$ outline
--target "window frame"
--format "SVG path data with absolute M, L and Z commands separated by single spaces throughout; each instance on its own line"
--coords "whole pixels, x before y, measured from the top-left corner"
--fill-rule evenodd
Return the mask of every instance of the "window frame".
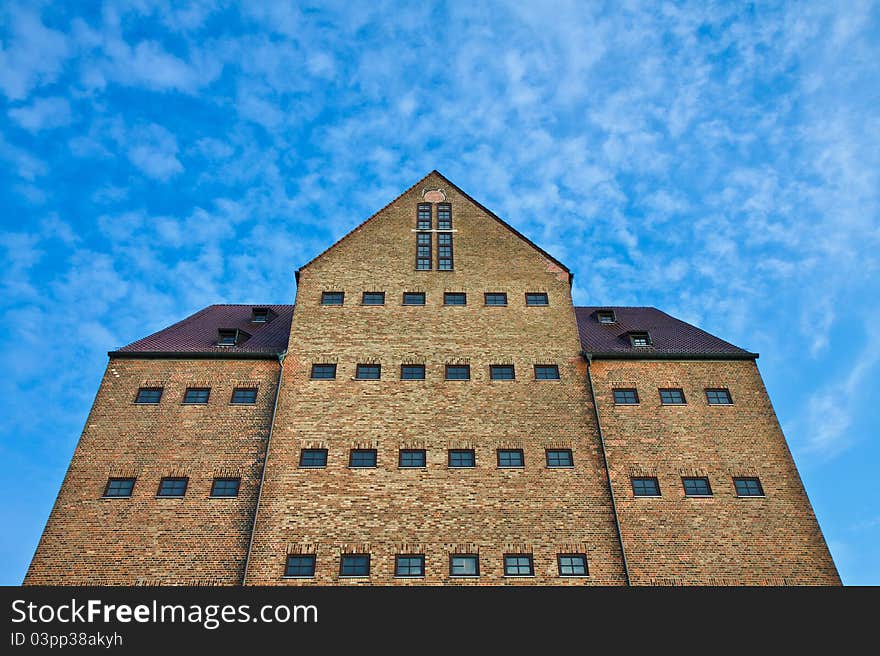
M 476 468 L 476 453 L 475 449 L 448 449 L 447 466 L 448 469 L 472 469 Z M 458 455 L 465 454 L 469 454 L 471 464 L 467 465 L 453 465 L 453 454 Z
M 282 578 L 299 579 L 310 579 L 315 577 L 316 567 L 316 554 L 287 554 L 285 565 L 285 572 Z M 289 573 L 291 562 L 293 559 L 309 561 L 311 566 L 311 574 L 291 574 Z
M 230 405 L 252 406 L 256 405 L 259 391 L 259 387 L 237 387 L 233 389 L 230 399 Z M 245 392 L 250 392 L 251 390 L 254 393 L 252 401 L 246 401 L 236 400 L 236 395 Z
M 733 478 L 734 488 L 737 498 L 764 498 L 767 496 L 759 477 L 755 476 L 737 476 Z M 757 486 L 758 494 L 741 494 L 737 482 L 750 482 L 748 481 L 754 482 Z
M 589 568 L 587 556 L 583 553 L 557 553 L 557 570 L 560 577 L 568 578 L 589 577 Z M 584 573 L 571 573 L 567 574 L 563 572 L 562 558 L 582 558 Z
M 381 364 L 373 363 L 359 363 L 356 365 L 355 380 L 381 380 Z M 367 370 L 375 369 L 377 374 L 376 376 L 361 376 L 362 372 Z
M 479 554 L 463 553 L 449 554 L 449 578 L 480 578 L 480 561 Z M 455 574 L 454 566 L 456 559 L 463 559 L 472 560 L 474 563 L 474 574 Z
M 682 476 L 681 479 L 685 497 L 690 498 L 708 498 L 714 496 L 712 490 L 710 481 L 707 476 Z M 706 491 L 705 493 L 689 493 L 687 485 L 689 481 L 705 481 Z
M 385 305 L 385 291 L 364 291 L 362 294 L 361 307 L 380 307 Z M 374 299 L 381 299 L 381 303 L 367 302 L 368 297 Z
M 251 322 L 263 324 L 268 323 L 271 319 L 271 308 L 258 306 L 252 308 Z
M 720 406 L 733 405 L 734 403 L 729 388 L 705 388 L 704 390 L 707 402 L 707 405 Z M 710 393 L 716 394 L 722 392 L 726 395 L 727 400 L 724 402 L 713 402 L 710 397 Z
M 400 380 L 426 380 L 426 366 L 423 364 L 400 364 Z M 406 370 L 420 370 L 422 376 L 412 376 L 404 375 Z
M 560 374 L 558 364 L 534 364 L 534 379 L 543 381 L 550 380 L 560 380 Z M 555 376 L 538 376 L 539 369 L 542 370 L 549 370 L 555 374 Z
M 597 322 L 601 325 L 612 325 L 617 323 L 616 319 L 616 315 L 614 310 L 597 310 L 596 314 Z M 605 318 L 611 319 L 606 321 Z
M 458 364 L 445 364 L 445 375 L 444 380 L 449 381 L 467 381 L 471 380 L 471 370 L 469 364 L 462 365 Z M 455 378 L 450 378 L 449 374 L 451 369 L 462 369 L 466 370 L 467 376 L 462 378 L 457 377 Z
M 137 477 L 117 477 L 108 477 L 101 498 L 108 499 L 115 499 L 132 498 L 133 494 L 133 490 L 136 484 Z M 128 494 L 110 494 L 112 484 L 119 482 L 130 482 L 130 487 L 128 487 Z
M 209 494 L 209 498 L 223 499 L 224 498 L 236 498 L 239 496 L 241 488 L 241 477 L 224 477 L 214 477 L 212 480 L 212 486 Z M 217 487 L 219 482 L 228 483 L 233 481 L 236 482 L 235 490 L 235 494 L 216 494 Z
M 187 387 L 183 396 L 182 405 L 207 405 L 210 399 L 211 387 Z M 191 392 L 196 393 L 205 392 L 204 400 L 197 401 L 187 400 Z
M 216 346 L 225 348 L 237 346 L 239 342 L 239 337 L 240 331 L 237 329 L 218 329 L 218 339 Z M 231 337 L 231 343 L 227 339 Z
M 546 292 L 525 292 L 525 303 L 526 307 L 545 307 L 549 306 L 549 294 Z M 540 303 L 530 302 L 535 299 L 529 297 L 542 297 L 544 302 Z
M 162 477 L 160 480 L 159 486 L 156 493 L 156 498 L 184 498 L 188 487 L 189 478 L 184 476 L 185 477 Z M 179 494 L 163 494 L 163 488 L 166 482 L 180 482 L 183 481 L 183 491 Z
M 337 363 L 312 363 L 309 380 L 335 380 L 337 376 Z M 315 376 L 317 368 L 332 368 L 332 376 Z
M 649 333 L 646 331 L 633 331 L 628 334 L 630 341 L 631 347 L 636 348 L 648 348 L 653 346 L 653 343 Z M 643 344 L 637 344 L 636 340 L 646 342 Z
M 433 271 L 433 233 L 429 232 L 416 232 L 416 252 L 415 271 Z M 426 251 L 427 255 L 421 255 L 423 247 Z M 428 243 L 421 243 L 425 241 Z
M 323 469 L 327 467 L 329 453 L 327 448 L 317 448 L 309 447 L 300 449 L 300 457 L 298 463 L 298 469 Z M 307 454 L 311 455 L 317 453 L 322 453 L 323 457 L 323 461 L 322 464 L 304 464 Z
M 322 291 L 321 302 L 321 306 L 330 307 L 339 307 L 344 305 L 345 292 L 329 291 Z M 327 302 L 330 297 L 334 297 L 338 295 L 339 299 L 339 303 L 333 302 Z
M 426 296 L 425 292 L 403 292 L 402 305 L 405 306 L 422 306 L 426 305 Z M 422 302 L 408 302 L 408 297 L 419 297 Z
M 353 448 L 349 450 L 349 454 L 348 469 L 371 469 L 378 468 L 378 451 L 374 448 Z M 372 454 L 372 464 L 368 465 L 359 464 L 355 464 L 355 455 L 367 454 L 368 453 Z
M 615 405 L 625 406 L 640 405 L 640 401 L 637 388 L 612 388 L 612 397 Z M 617 394 L 618 392 L 623 393 L 632 392 L 635 400 L 632 402 L 627 401 L 623 402 L 619 401 Z
M 395 554 L 394 578 L 415 579 L 425 578 L 426 567 L 424 554 L 402 553 L 404 554 Z M 420 574 L 403 574 L 399 572 L 400 563 L 401 559 L 416 560 L 420 563 Z
M 511 364 L 489 364 L 490 373 L 490 380 L 495 381 L 516 381 L 516 376 L 515 365 Z M 499 377 L 495 374 L 500 370 L 509 371 L 510 375 L 509 377 L 505 376 Z
M 453 231 L 453 222 L 452 205 L 448 202 L 437 203 L 437 231 Z M 448 210 L 448 225 L 441 225 L 441 214 L 444 210 Z
M 512 449 L 508 448 L 501 448 L 496 449 L 497 463 L 497 468 L 502 469 L 525 469 L 525 464 L 524 449 L 520 448 L 516 448 Z M 510 464 L 502 464 L 502 454 L 508 455 L 513 454 L 519 454 L 520 464 L 516 465 Z
M 659 479 L 655 476 L 631 476 L 631 487 L 634 498 L 658 498 L 662 497 L 662 491 L 659 484 Z M 636 481 L 653 481 L 656 489 L 656 494 L 638 494 L 636 487 Z
M 433 217 L 434 213 L 432 203 L 417 203 L 416 222 L 416 231 L 433 231 Z M 423 211 L 427 209 L 427 217 L 423 217 Z M 426 218 L 427 220 L 427 227 L 421 222 Z
M 370 578 L 371 574 L 371 553 L 345 553 L 340 556 L 339 578 Z M 345 574 L 346 559 L 365 559 L 366 565 L 366 573 Z
M 437 232 L 437 271 L 450 271 L 454 270 L 454 257 L 453 234 L 450 230 L 449 232 Z M 448 256 L 441 255 L 441 248 L 448 248 Z M 448 244 L 442 243 L 448 239 Z M 448 266 L 443 265 L 448 262 Z
M 443 307 L 462 307 L 467 305 L 467 292 L 444 292 L 443 301 Z M 463 303 L 450 303 L 449 300 L 454 297 L 463 299 Z
M 398 450 L 398 469 L 427 469 L 427 454 L 426 449 L 415 449 L 407 448 Z M 404 458 L 404 454 L 411 455 L 417 453 L 421 454 L 421 464 L 415 465 L 403 463 Z
M 533 554 L 529 553 L 505 553 L 503 556 L 503 576 L 506 578 L 529 578 L 535 576 Z M 509 558 L 526 559 L 528 566 L 528 574 L 523 574 L 517 573 L 515 574 L 509 573 L 508 568 L 509 567 L 508 560 Z M 518 564 L 514 567 L 518 568 L 522 566 Z
M 484 307 L 508 307 L 508 298 L 506 292 L 484 292 Z M 499 298 L 504 301 L 499 303 L 495 302 L 490 302 L 490 298 L 494 299 Z
M 556 448 L 552 449 L 545 449 L 545 462 L 547 468 L 556 469 L 574 469 L 573 451 L 569 448 L 560 449 Z M 567 453 L 568 457 L 568 464 L 551 464 L 550 457 L 551 453 Z
M 152 387 L 139 387 L 136 393 L 133 403 L 139 405 L 159 405 L 164 393 L 164 387 L 158 387 L 154 386 Z M 142 394 L 149 392 L 158 392 L 158 395 L 154 401 L 147 401 L 141 400 Z
M 661 405 L 668 406 L 678 406 L 687 405 L 687 400 L 684 392 L 682 388 L 658 388 L 658 392 Z M 674 393 L 678 393 L 680 397 L 681 401 L 669 401 L 664 398 L 664 392 L 669 396 Z

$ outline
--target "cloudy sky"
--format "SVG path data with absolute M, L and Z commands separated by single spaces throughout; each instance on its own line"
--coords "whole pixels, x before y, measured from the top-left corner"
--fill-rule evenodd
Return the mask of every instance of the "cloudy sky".
M 111 350 L 216 302 L 286 303 L 294 299 L 293 271 L 435 167 L 574 270 L 577 303 L 654 305 L 762 355 L 758 362 L 844 582 L 880 584 L 880 502 L 877 497 L 879 409 L 870 387 L 880 373 L 880 66 L 880 7 L 877 2 L 750 3 L 712 2 L 319 3 L 202 1 L 190 3 L 137 1 L 46 3 L 3 1 L 0 16 L 0 306 L 3 320 L 0 390 L 0 584 L 20 582 L 44 525 Z

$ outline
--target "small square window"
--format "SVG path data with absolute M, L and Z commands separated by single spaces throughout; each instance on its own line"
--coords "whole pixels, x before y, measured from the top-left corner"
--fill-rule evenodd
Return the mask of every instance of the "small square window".
M 470 380 L 470 365 L 446 365 L 445 376 L 445 380 Z
M 426 468 L 426 451 L 423 449 L 401 449 L 399 453 L 399 468 Z
M 497 451 L 498 467 L 505 468 L 520 468 L 524 467 L 524 452 L 520 449 L 500 449 Z
M 191 405 L 207 404 L 209 399 L 210 388 L 187 388 L 183 401 L 184 404 L 193 404 Z
M 159 404 L 163 392 L 163 388 L 159 387 L 148 388 L 142 387 L 138 391 L 135 401 L 138 404 Z
M 337 366 L 336 364 L 313 364 L 311 370 L 311 379 L 316 380 L 326 380 L 335 379 Z
M 548 449 L 546 452 L 547 466 L 551 468 L 562 467 L 573 467 L 573 457 L 571 449 Z
M 322 297 L 321 304 L 328 306 L 342 306 L 344 303 L 344 292 L 322 292 Z
M 476 555 L 470 555 L 458 554 L 450 557 L 450 577 L 475 577 L 479 576 L 479 557 Z
M 374 449 L 352 449 L 350 452 L 349 468 L 375 468 L 377 465 L 377 451 Z
M 507 294 L 505 293 L 495 292 L 497 293 L 485 293 L 485 306 L 507 306 Z
M 705 389 L 707 401 L 710 405 L 727 405 L 732 404 L 732 399 L 729 390 L 725 388 L 718 388 L 716 389 Z
M 764 493 L 759 479 L 755 477 L 738 477 L 733 479 L 737 496 L 742 497 L 763 497 Z
M 631 479 L 634 496 L 639 497 L 656 497 L 660 496 L 659 482 L 656 477 L 635 477 Z
M 448 451 L 448 464 L 449 468 L 475 468 L 475 451 L 468 449 L 453 449 Z
M 585 555 L 581 554 L 558 554 L 558 565 L 559 575 L 563 577 L 568 576 L 588 576 L 587 560 Z
M 405 578 L 417 578 L 424 577 L 425 571 L 425 559 L 424 555 L 397 555 L 395 558 L 395 576 Z
M 266 323 L 270 320 L 271 316 L 269 308 L 261 307 L 256 307 L 252 309 L 252 316 L 251 321 L 254 323 Z
M 184 497 L 188 484 L 188 479 L 185 477 L 166 477 L 161 479 L 159 488 L 157 494 L 160 497 Z
M 361 380 L 377 380 L 381 378 L 381 365 L 375 364 L 358 364 L 356 371 L 356 379 Z
M 401 380 L 425 380 L 425 365 L 401 365 L 401 374 L 400 376 Z
M 299 465 L 300 468 L 322 468 L 326 467 L 328 453 L 327 449 L 302 449 Z
M 341 558 L 340 577 L 368 577 L 370 574 L 370 554 L 344 554 Z
M 425 305 L 425 293 L 407 292 L 403 296 L 403 305 L 414 305 L 418 306 Z
M 258 390 L 255 388 L 234 388 L 231 401 L 232 404 L 255 404 Z
M 286 563 L 285 572 L 285 577 L 294 577 L 309 578 L 313 577 L 315 573 L 316 559 L 316 555 L 288 555 Z
M 110 478 L 105 488 L 103 497 L 114 498 L 122 498 L 131 497 L 136 478 Z
M 452 230 L 452 214 L 451 205 L 447 203 L 440 203 L 437 208 L 438 230 Z
M 238 495 L 240 484 L 240 478 L 215 478 L 213 481 L 210 497 L 235 497 Z
M 558 367 L 557 365 L 534 365 L 535 379 L 538 380 L 558 380 L 560 377 Z
M 231 330 L 221 329 L 218 331 L 219 337 L 217 344 L 219 346 L 235 346 L 238 342 L 239 330 Z
M 490 365 L 490 380 L 515 380 L 515 371 L 513 365 Z
M 682 405 L 686 404 L 685 398 L 682 389 L 676 388 L 670 388 L 666 389 L 660 389 L 659 392 L 662 405 Z
M 649 334 L 646 332 L 633 332 L 629 334 L 632 347 L 649 347 L 652 343 Z
M 417 230 L 432 230 L 432 206 L 428 203 L 419 203 L 417 210 Z
M 614 403 L 618 405 L 630 405 L 639 404 L 639 400 L 637 390 L 633 388 L 629 388 L 625 389 L 613 389 Z
M 525 293 L 526 301 L 526 306 L 548 306 L 548 295 L 545 293 Z
M 362 299 L 362 305 L 367 306 L 379 306 L 384 305 L 385 301 L 385 292 L 364 292 Z
M 466 293 L 455 293 L 445 292 L 444 295 L 444 305 L 451 306 L 461 306 L 466 305 Z
M 504 575 L 516 577 L 519 576 L 534 576 L 532 555 L 528 554 L 509 554 L 504 556 Z
M 614 311 L 608 310 L 601 310 L 597 312 L 597 316 L 599 324 L 612 324 L 616 323 L 616 319 Z
M 685 493 L 686 496 L 711 496 L 712 494 L 709 479 L 705 477 L 683 477 L 682 480 Z

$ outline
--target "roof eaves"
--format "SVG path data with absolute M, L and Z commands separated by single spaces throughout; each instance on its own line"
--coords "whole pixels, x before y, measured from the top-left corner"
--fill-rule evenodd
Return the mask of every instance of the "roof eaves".
M 739 353 L 729 352 L 704 353 L 682 352 L 628 352 L 624 351 L 618 352 L 591 352 L 583 349 L 582 356 L 598 360 L 701 360 L 754 360 L 760 357 L 758 353 L 743 351 Z
M 218 359 L 255 360 L 276 359 L 285 353 L 286 349 L 273 349 L 264 351 L 142 351 L 109 351 L 107 356 L 113 359 Z

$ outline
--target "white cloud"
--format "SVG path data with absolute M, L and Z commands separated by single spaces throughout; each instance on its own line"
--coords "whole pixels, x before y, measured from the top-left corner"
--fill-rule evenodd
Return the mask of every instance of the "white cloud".
M 8 30 L 0 47 L 0 90 L 11 100 L 21 100 L 26 98 L 34 88 L 53 82 L 57 79 L 70 53 L 70 49 L 65 35 L 44 25 L 38 12 L 19 3 L 7 4 L 0 16 Z
M 9 116 L 25 129 L 31 132 L 39 132 L 43 130 L 52 129 L 67 126 L 72 120 L 72 116 L 69 102 L 66 98 L 56 97 L 48 97 L 34 100 L 30 105 L 14 108 L 8 111 Z
M 157 123 L 133 129 L 128 136 L 130 143 L 127 148 L 127 156 L 131 163 L 149 177 L 161 181 L 166 181 L 182 172 L 185 168 L 177 158 L 178 148 L 175 136 Z

